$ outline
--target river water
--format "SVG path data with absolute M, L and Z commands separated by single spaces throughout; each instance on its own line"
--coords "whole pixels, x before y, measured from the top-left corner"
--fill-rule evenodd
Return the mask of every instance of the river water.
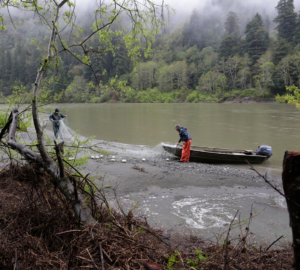
M 293 105 L 272 103 L 268 104 L 203 104 L 198 104 L 59 104 L 55 105 L 64 113 L 68 115 L 67 124 L 73 129 L 85 136 L 95 135 L 97 139 L 101 139 L 109 141 L 119 141 L 125 143 L 151 146 L 155 146 L 162 142 L 170 142 L 177 143 L 178 135 L 173 126 L 178 124 L 187 128 L 193 139 L 193 145 L 214 147 L 256 150 L 259 145 L 270 145 L 273 149 L 273 155 L 270 160 L 255 167 L 263 172 L 267 172 L 278 177 L 281 173 L 283 156 L 286 150 L 294 151 L 300 149 L 300 112 Z M 234 165 L 240 168 L 248 168 L 248 165 Z

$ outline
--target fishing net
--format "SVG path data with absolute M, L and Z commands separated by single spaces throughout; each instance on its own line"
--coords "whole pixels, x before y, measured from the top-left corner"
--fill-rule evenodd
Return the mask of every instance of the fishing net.
M 119 155 L 119 156 L 127 159 L 131 157 L 138 159 L 156 160 L 158 156 L 164 158 L 168 158 L 173 156 L 164 150 L 163 143 L 159 143 L 159 144 L 152 148 L 142 145 L 130 145 L 118 142 L 110 142 L 93 138 L 88 138 L 81 135 L 75 131 L 67 125 L 66 119 L 60 119 L 59 122 L 59 129 L 57 133 L 57 141 L 65 141 L 66 145 L 70 145 L 81 144 L 81 145 L 97 151 L 99 152 L 99 149 L 104 149 L 108 151 L 113 154 Z M 51 131 L 49 135 L 52 138 L 54 138 L 54 133 Z M 89 153 L 93 156 L 93 150 Z M 52 130 L 52 122 L 51 123 L 51 129 Z M 173 144 L 167 143 L 171 145 Z M 174 153 L 175 155 L 175 148 Z
M 86 137 L 80 135 L 75 131 L 68 126 L 66 124 L 64 120 L 66 119 L 61 119 L 54 122 L 59 122 L 58 130 L 57 135 L 58 139 L 66 141 L 72 141 L 77 140 L 81 141 L 86 140 Z

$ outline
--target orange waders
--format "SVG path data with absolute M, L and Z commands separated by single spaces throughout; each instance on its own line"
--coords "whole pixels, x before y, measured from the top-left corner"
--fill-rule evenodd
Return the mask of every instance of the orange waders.
M 182 151 L 181 160 L 183 162 L 189 162 L 190 154 L 190 149 L 192 140 L 188 140 L 184 142 Z

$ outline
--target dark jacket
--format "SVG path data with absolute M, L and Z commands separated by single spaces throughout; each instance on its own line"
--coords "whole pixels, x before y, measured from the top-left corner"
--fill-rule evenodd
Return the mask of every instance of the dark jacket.
M 186 128 L 182 127 L 181 126 L 179 133 L 180 138 L 179 140 L 179 144 L 182 140 L 184 142 L 188 140 L 191 140 L 192 138 L 190 134 L 189 133 Z
M 54 128 L 55 127 L 59 127 L 60 123 L 59 124 L 59 120 L 61 120 L 61 118 L 66 118 L 64 117 L 66 116 L 59 112 L 56 116 L 55 112 L 54 112 L 50 114 L 49 119 L 50 120 L 54 120 L 53 124 L 52 122 Z

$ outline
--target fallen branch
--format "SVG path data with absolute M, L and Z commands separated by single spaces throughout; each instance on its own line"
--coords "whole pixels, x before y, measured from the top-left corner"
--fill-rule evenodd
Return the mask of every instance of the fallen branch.
M 84 197 L 80 194 L 78 194 L 78 200 L 74 200 L 74 188 L 68 177 L 64 175 L 63 171 L 62 160 L 60 162 L 60 169 L 52 159 L 44 159 L 36 153 L 24 146 L 20 144 L 15 141 L 15 137 L 18 120 L 18 111 L 13 109 L 12 114 L 12 121 L 11 128 L 9 134 L 8 140 L 8 144 L 11 148 L 15 150 L 24 156 L 26 160 L 34 162 L 44 169 L 52 178 L 56 186 L 70 203 L 72 204 L 74 212 L 78 219 L 86 225 L 95 223 L 96 222 L 92 216 L 90 209 L 86 207 L 84 201 Z M 57 174 L 58 170 L 61 173 Z
M 269 245 L 269 247 L 264 251 L 267 251 L 277 242 L 282 238 L 283 238 L 283 235 L 279 237 L 279 238 Z
M 99 246 L 100 250 L 101 262 L 102 270 L 105 270 L 104 266 L 104 262 L 102 249 L 102 245 L 101 242 Z

